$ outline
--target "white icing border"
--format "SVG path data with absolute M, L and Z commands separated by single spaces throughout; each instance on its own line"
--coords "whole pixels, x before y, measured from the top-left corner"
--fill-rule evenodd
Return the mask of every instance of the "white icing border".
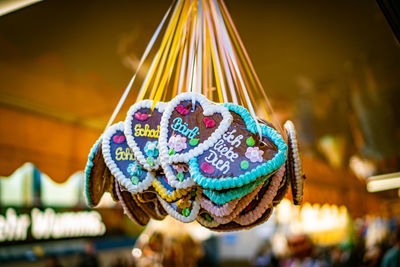
M 217 105 L 210 101 L 204 96 L 198 93 L 190 92 L 180 94 L 169 102 L 163 114 L 160 125 L 160 131 L 159 142 L 161 163 L 167 164 L 168 163 L 188 163 L 189 160 L 201 154 L 215 143 L 229 127 L 233 119 L 232 115 L 230 114 L 229 109 L 221 105 Z M 216 113 L 220 113 L 222 117 L 222 120 L 220 124 L 210 137 L 194 148 L 182 154 L 178 153 L 169 157 L 168 152 L 168 142 L 167 144 L 168 126 L 169 120 L 175 108 L 179 105 L 181 101 L 185 101 L 187 100 L 193 100 L 199 103 L 203 107 L 203 116 L 210 116 Z
M 142 192 L 148 188 L 152 183 L 154 179 L 155 175 L 153 172 L 148 172 L 146 178 L 141 182 L 136 185 L 132 184 L 130 178 L 126 177 L 121 171 L 113 160 L 111 156 L 111 152 L 110 143 L 112 137 L 118 130 L 124 132 L 124 122 L 118 122 L 107 129 L 103 134 L 102 151 L 105 162 L 107 166 L 110 170 L 113 176 L 117 179 L 119 183 L 127 189 L 130 193 L 134 194 Z
M 143 167 L 145 169 L 149 171 L 156 170 L 160 167 L 160 153 L 156 160 L 154 160 L 154 166 L 150 166 L 147 162 L 142 152 L 135 141 L 134 138 L 131 125 L 135 114 L 139 109 L 146 108 L 151 108 L 152 104 L 153 104 L 153 100 L 143 100 L 143 101 L 136 103 L 130 107 L 125 120 L 124 125 L 124 132 L 128 145 L 131 149 L 135 157 Z M 156 102 L 155 108 L 161 113 L 163 113 L 168 103 L 160 102 Z M 160 127 L 161 129 L 161 124 Z
M 192 207 L 190 215 L 187 217 L 183 215 L 178 213 L 174 208 L 172 208 L 171 204 L 166 201 L 161 197 L 158 194 L 157 196 L 166 212 L 171 216 L 176 219 L 182 222 L 186 223 L 194 221 L 197 217 L 198 214 L 200 210 L 200 190 L 197 190 L 195 199 L 192 203 Z M 178 201 L 177 199 L 175 202 Z
M 165 176 L 167 177 L 168 183 L 170 185 L 175 188 L 180 189 L 186 189 L 193 186 L 195 183 L 192 177 L 187 178 L 183 181 L 181 182 L 176 176 L 173 172 L 170 164 L 167 164 L 162 161 L 161 160 L 161 165 L 164 171 Z M 190 176 L 190 171 L 189 174 Z

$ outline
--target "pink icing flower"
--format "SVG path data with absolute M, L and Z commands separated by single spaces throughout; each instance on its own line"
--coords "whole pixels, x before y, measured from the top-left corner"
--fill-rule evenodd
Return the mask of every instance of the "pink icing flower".
M 174 149 L 175 152 L 179 152 L 187 148 L 187 146 L 186 141 L 187 141 L 186 137 L 185 137 L 178 135 L 174 135 L 170 137 L 168 144 L 169 148 L 170 148 Z
M 176 172 L 179 173 L 184 173 L 188 172 L 188 168 L 187 165 L 182 164 L 178 164 L 176 165 L 172 165 Z
M 246 152 L 245 155 L 251 162 L 262 162 L 263 160 L 262 156 L 264 152 L 265 151 L 261 151 L 258 147 L 248 147 Z

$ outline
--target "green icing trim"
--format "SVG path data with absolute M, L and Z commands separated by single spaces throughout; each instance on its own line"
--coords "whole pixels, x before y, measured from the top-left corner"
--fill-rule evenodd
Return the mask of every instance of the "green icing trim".
M 184 179 L 184 173 L 180 172 L 181 173 L 177 173 L 176 177 L 178 178 L 181 183 Z
M 272 159 L 258 166 L 250 171 L 235 177 L 227 177 L 215 179 L 206 177 L 201 174 L 197 158 L 194 158 L 189 161 L 191 175 L 195 182 L 204 188 L 218 190 L 237 187 L 241 187 L 254 181 L 258 178 L 269 173 L 276 171 L 281 165 L 285 163 L 287 156 L 287 145 L 278 131 L 266 125 L 260 125 L 261 131 L 263 136 L 267 136 L 277 147 L 278 151 Z M 249 112 L 244 107 L 230 103 L 221 104 L 230 110 L 240 115 L 246 123 L 247 130 L 254 134 L 258 132 L 256 123 Z
M 259 179 L 253 182 L 239 188 L 230 190 L 226 192 L 222 193 L 216 190 L 210 190 L 206 189 L 202 192 L 208 197 L 215 203 L 219 205 L 222 205 L 230 201 L 244 197 L 246 195 L 256 189 L 257 185 L 258 186 L 268 179 L 272 174 L 269 175 L 261 179 Z
M 195 146 L 199 143 L 199 139 L 192 139 L 189 141 L 189 145 L 191 146 Z
M 185 215 L 183 216 L 188 217 L 189 216 L 191 212 L 190 213 L 190 209 L 186 208 L 185 207 L 182 211 L 182 215 Z
M 250 137 L 246 139 L 246 142 L 247 146 L 254 146 L 255 142 L 254 138 L 251 136 Z
M 153 167 L 154 165 L 154 158 L 150 156 L 151 157 L 146 158 L 148 159 L 146 160 L 149 165 Z
M 131 179 L 132 183 L 135 185 L 137 185 L 139 182 L 139 180 L 137 176 L 133 176 Z
M 243 170 L 247 170 L 249 167 L 249 162 L 247 160 L 243 160 L 240 164 L 240 168 Z
M 93 158 L 98 148 L 102 141 L 102 136 L 101 136 L 92 147 L 88 156 L 88 160 L 85 169 L 85 193 L 87 200 L 89 206 L 95 206 L 90 197 L 89 186 L 89 184 L 90 175 L 93 165 Z

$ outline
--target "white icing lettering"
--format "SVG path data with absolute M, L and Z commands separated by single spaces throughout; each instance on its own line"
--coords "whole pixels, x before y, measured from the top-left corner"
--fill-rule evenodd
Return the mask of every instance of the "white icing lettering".
M 205 159 L 205 161 L 209 163 L 211 165 L 215 166 L 215 168 L 216 168 L 225 174 L 229 171 L 230 167 L 230 162 L 226 161 L 227 162 L 222 161 L 224 160 L 218 159 L 218 156 L 216 152 L 210 149 L 209 151 L 210 153 Z
M 230 131 L 223 134 L 222 139 L 218 140 L 214 145 L 212 149 L 209 150 L 209 155 L 205 159 L 206 162 L 213 166 L 224 174 L 225 174 L 230 170 L 230 166 L 231 162 L 233 163 L 235 159 L 239 157 L 238 153 L 234 152 L 233 150 L 241 145 L 241 140 L 244 138 L 243 135 L 239 135 L 235 136 L 234 133 L 236 133 L 236 128 Z M 219 158 L 223 157 L 227 160 L 225 161 Z M 181 123 L 181 119 L 179 122 Z M 174 121 L 175 122 L 176 118 Z
M 236 129 L 231 130 L 233 131 L 228 132 L 223 135 L 223 139 L 225 140 L 233 146 L 237 148 L 238 147 L 240 146 L 241 142 L 242 138 L 243 140 L 243 135 L 239 135 L 235 137 L 233 134 L 236 132 Z

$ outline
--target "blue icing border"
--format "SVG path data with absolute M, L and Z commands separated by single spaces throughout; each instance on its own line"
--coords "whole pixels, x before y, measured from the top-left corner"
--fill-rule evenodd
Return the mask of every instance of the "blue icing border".
M 199 164 L 197 162 L 197 158 L 194 158 L 189 161 L 190 171 L 192 177 L 196 183 L 205 188 L 210 189 L 218 190 L 244 186 L 252 182 L 262 176 L 277 170 L 281 165 L 285 163 L 287 155 L 287 145 L 278 131 L 266 125 L 260 125 L 261 131 L 263 136 L 266 136 L 278 147 L 278 151 L 272 159 L 267 162 L 262 164 L 248 172 L 235 177 L 229 177 L 214 179 L 216 178 L 209 178 L 202 175 L 199 168 Z M 240 115 L 245 121 L 247 130 L 254 134 L 258 132 L 256 123 L 249 112 L 244 107 L 230 103 L 224 103 L 223 106 Z
M 239 188 L 235 189 L 222 193 L 218 192 L 217 190 L 213 190 L 205 189 L 203 191 L 204 194 L 208 197 L 215 203 L 219 205 L 222 205 L 230 201 L 244 197 L 246 195 L 256 189 L 256 187 L 265 182 L 272 174 L 263 178 L 250 183 Z
M 102 141 L 102 135 L 95 143 L 92 147 L 89 153 L 87 163 L 85 167 L 85 193 L 87 201 L 89 206 L 94 206 L 94 204 L 90 198 L 89 185 L 90 174 L 93 166 L 93 158 Z

